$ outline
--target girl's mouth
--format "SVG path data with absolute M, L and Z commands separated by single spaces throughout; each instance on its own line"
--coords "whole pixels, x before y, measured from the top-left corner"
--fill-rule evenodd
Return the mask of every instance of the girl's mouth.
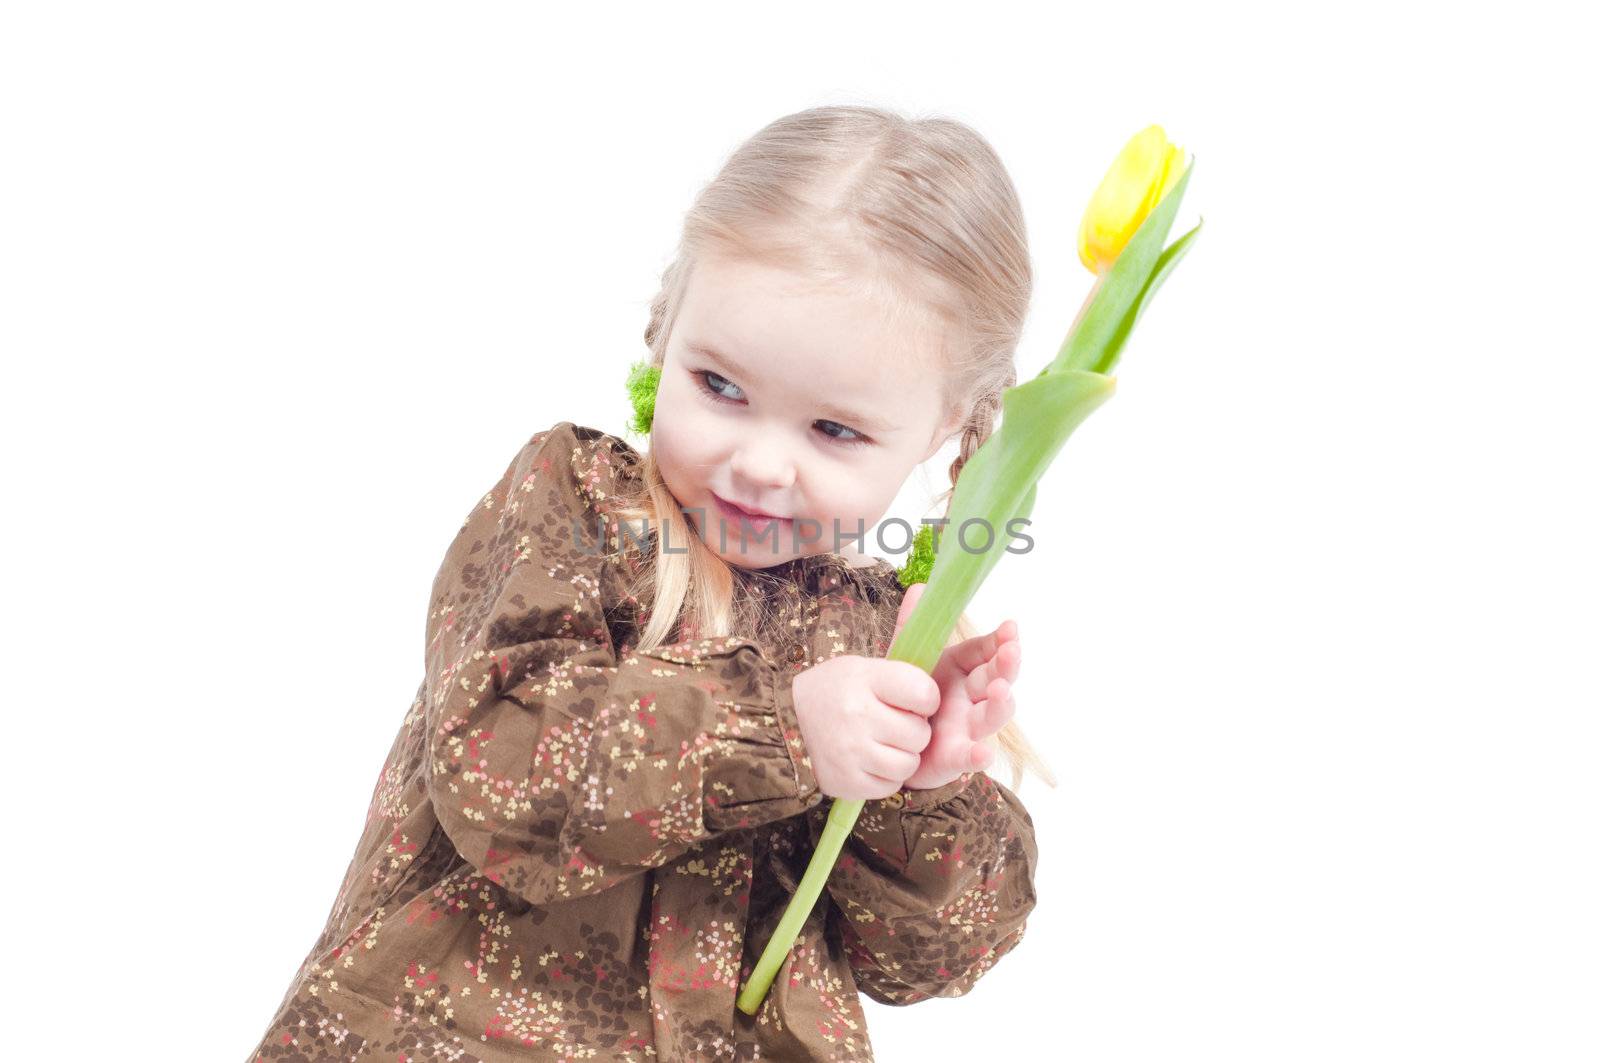
M 748 522 L 753 529 L 758 532 L 764 531 L 771 524 L 778 522 L 780 526 L 789 519 L 766 514 L 760 514 L 745 510 L 712 492 L 718 508 L 725 520 L 736 522 Z

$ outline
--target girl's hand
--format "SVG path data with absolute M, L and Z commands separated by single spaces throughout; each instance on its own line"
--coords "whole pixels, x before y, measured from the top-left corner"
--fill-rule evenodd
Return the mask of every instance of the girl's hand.
M 792 684 L 793 702 L 803 742 L 822 794 L 835 799 L 865 800 L 883 798 L 895 794 L 920 763 L 920 754 L 930 740 L 931 728 L 927 718 L 936 712 L 942 700 L 938 685 L 929 673 L 908 662 L 843 654 L 797 673 Z
M 993 632 L 946 647 L 932 674 L 940 690 L 940 706 L 930 721 L 932 732 L 916 770 L 902 783 L 906 789 L 930 789 L 949 783 L 969 771 L 983 770 L 991 764 L 995 753 L 983 741 L 1000 730 L 1016 711 L 1011 690 L 1020 667 L 1020 647 L 1016 622 L 1008 619 Z M 896 624 L 896 634 L 909 616 L 926 585 L 919 582 L 906 591 Z

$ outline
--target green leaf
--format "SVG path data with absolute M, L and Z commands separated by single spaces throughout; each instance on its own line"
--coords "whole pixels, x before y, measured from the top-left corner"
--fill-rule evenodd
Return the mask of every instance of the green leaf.
M 1096 365 L 1096 371 L 1108 374 L 1112 373 L 1120 357 L 1120 353 L 1138 320 L 1167 276 L 1188 251 L 1203 224 L 1203 217 L 1198 224 L 1167 248 L 1158 259 L 1144 289 L 1107 346 L 1100 365 Z
M 1006 552 L 1009 521 L 1028 518 L 1034 504 L 1036 483 L 1073 430 L 1115 391 L 1115 380 L 1099 373 L 1069 370 L 1041 376 L 1005 391 L 1000 426 L 970 457 L 958 480 L 940 542 L 941 548 L 923 597 L 889 649 L 890 658 L 909 661 L 931 672 L 959 618 L 984 578 Z

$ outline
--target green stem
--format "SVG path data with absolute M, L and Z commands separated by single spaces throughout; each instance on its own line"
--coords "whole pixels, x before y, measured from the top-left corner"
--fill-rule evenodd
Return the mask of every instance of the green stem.
M 777 974 L 801 928 L 819 899 L 845 842 L 864 806 L 863 800 L 834 800 L 813 855 L 789 905 L 736 1001 L 737 1007 L 746 1014 L 754 1015 Z
M 833 802 L 812 856 L 791 900 L 736 1001 L 736 1006 L 747 1014 L 754 1015 L 824 889 L 841 851 L 864 807 L 865 801 L 838 799 Z M 940 610 L 927 608 L 925 599 L 919 603 L 896 636 L 886 656 L 893 660 L 905 660 L 930 673 L 937 663 L 956 621 L 952 614 L 946 624 L 940 619 Z

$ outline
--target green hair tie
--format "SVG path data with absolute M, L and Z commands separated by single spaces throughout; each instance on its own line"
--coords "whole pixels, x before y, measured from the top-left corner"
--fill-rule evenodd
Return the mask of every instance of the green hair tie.
M 896 571 L 901 587 L 908 589 L 916 583 L 924 583 L 929 580 L 935 559 L 933 540 L 933 525 L 924 524 L 912 539 L 912 548 L 907 563 Z
M 629 425 L 632 431 L 641 434 L 649 433 L 652 425 L 657 391 L 661 375 L 661 368 L 642 361 L 632 365 L 627 381 L 627 388 L 635 415 Z

